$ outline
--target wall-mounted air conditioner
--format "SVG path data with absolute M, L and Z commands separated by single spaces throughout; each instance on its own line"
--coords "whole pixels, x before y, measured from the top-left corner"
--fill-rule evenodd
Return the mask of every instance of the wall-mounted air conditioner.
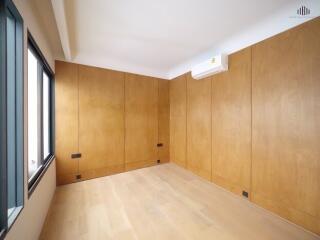
M 224 54 L 220 54 L 222 55 L 218 55 L 206 61 L 195 66 L 192 70 L 192 76 L 193 78 L 198 80 L 215 74 L 220 72 L 227 71 L 228 69 L 228 56 Z

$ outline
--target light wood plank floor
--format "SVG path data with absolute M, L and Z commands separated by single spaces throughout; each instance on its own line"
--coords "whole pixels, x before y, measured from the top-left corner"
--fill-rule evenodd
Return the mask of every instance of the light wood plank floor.
M 273 239 L 286 240 L 299 240 L 320 239 L 315 236 L 254 205 L 247 201 L 214 185 L 171 163 L 110 176 L 63 186 L 57 188 L 49 213 L 40 238 L 44 240 L 59 240 L 63 239 L 70 240 L 79 239 L 102 240 L 111 239 L 116 240 L 129 239 L 168 240 L 193 239 L 200 240 L 204 239 L 227 240 L 269 240 Z

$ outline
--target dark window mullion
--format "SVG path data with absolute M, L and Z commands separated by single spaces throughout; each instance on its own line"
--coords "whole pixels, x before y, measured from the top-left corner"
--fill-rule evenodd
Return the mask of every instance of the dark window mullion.
M 53 144 L 53 125 L 54 127 L 53 118 L 53 112 L 52 112 L 54 108 L 53 107 L 52 85 L 53 81 L 52 76 L 50 76 L 49 85 L 49 118 L 49 125 L 50 129 L 49 134 L 49 149 L 50 155 L 53 154 L 54 150 Z
M 38 140 L 38 159 L 39 163 L 38 166 L 41 166 L 43 163 L 43 66 L 38 58 L 38 94 Z
M 18 130 L 18 122 L 17 115 L 19 110 L 17 107 L 18 103 L 17 102 L 17 91 L 18 87 L 17 68 L 18 63 L 17 54 L 17 49 L 15 45 L 14 51 L 15 61 L 15 65 L 14 69 L 15 69 L 14 73 L 15 87 L 14 93 L 15 109 L 14 108 L 15 116 L 14 115 L 15 123 L 15 138 L 14 140 L 16 148 L 15 149 L 15 181 L 16 179 L 15 186 L 15 205 L 17 206 L 18 199 L 17 194 L 17 187 L 19 184 L 17 180 L 18 168 L 17 164 L 18 162 L 18 152 L 21 150 L 17 148 L 18 139 L 19 135 Z M 17 23 L 15 18 L 14 35 L 14 40 L 16 44 L 17 42 Z
M 6 64 L 6 47 L 7 43 L 6 38 L 6 18 L 4 2 L 0 1 L 0 54 L 0 62 L 3 64 L 0 64 L 0 132 L 6 133 L 7 125 L 7 118 L 5 113 L 7 112 L 6 99 L 7 98 L 6 93 L 7 86 L 6 85 L 6 71 L 7 73 Z M 7 220 L 7 161 L 6 163 L 7 155 L 7 143 L 6 134 L 1 134 L 0 137 L 1 144 L 0 147 L 0 239 L 4 238 L 4 232 L 7 228 L 8 225 Z
M 18 206 L 22 206 L 24 202 L 24 70 L 24 52 L 23 50 L 24 46 L 23 29 L 23 25 L 16 22 L 16 45 L 15 49 L 16 53 L 16 135 L 16 150 L 17 148 L 16 157 L 16 168 L 17 184 L 16 188 L 17 204 Z
M 51 140 L 52 132 L 52 120 L 51 103 L 52 99 L 51 92 L 51 86 L 52 78 L 48 72 L 44 70 L 44 75 L 45 73 L 48 78 L 48 85 L 46 91 L 47 89 L 48 95 L 48 102 L 46 108 L 47 106 L 48 112 L 48 125 L 49 129 L 48 136 L 48 141 L 49 153 L 47 156 L 43 156 L 43 160 L 46 161 L 52 154 L 53 153 L 52 148 L 52 138 Z M 42 146 L 44 146 L 45 139 L 43 134 L 43 140 L 42 138 L 43 143 Z M 43 86 L 42 85 L 42 96 L 43 98 L 44 92 Z M 42 123 L 43 125 L 44 121 L 44 114 L 42 118 L 43 119 Z M 42 103 L 44 103 L 44 100 L 42 99 Z M 44 130 L 42 125 L 42 131 Z M 42 110 L 44 109 L 42 105 Z M 43 111 L 42 114 L 44 113 Z M 43 84 L 43 81 L 42 82 Z
M 49 107 L 50 119 L 49 117 L 50 134 L 49 139 L 50 143 L 49 148 L 50 146 L 50 155 L 53 155 L 55 151 L 55 144 L 54 140 L 55 132 L 55 116 L 54 112 L 55 106 L 55 96 L 54 79 L 52 75 L 50 75 L 49 90 L 49 97 L 50 95 L 49 103 Z
M 7 110 L 6 108 L 7 120 L 6 132 L 7 136 L 7 169 L 8 173 L 7 178 L 7 196 L 8 200 L 7 205 L 9 211 L 10 208 L 10 214 L 8 210 L 8 216 L 10 220 L 13 213 L 17 206 L 17 186 L 18 182 L 17 173 L 17 152 L 18 150 L 16 145 L 17 131 L 17 126 L 16 122 L 17 118 L 16 114 L 17 112 L 16 92 L 17 80 L 17 64 L 16 45 L 15 47 L 16 39 L 16 19 L 11 10 L 7 9 L 7 30 L 6 28 L 7 36 L 7 45 L 6 54 L 7 67 L 6 80 L 7 84 L 6 93 L 6 101 Z

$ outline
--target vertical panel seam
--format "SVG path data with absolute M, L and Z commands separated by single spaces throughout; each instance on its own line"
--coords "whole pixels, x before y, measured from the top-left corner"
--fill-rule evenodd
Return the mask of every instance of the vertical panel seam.
M 186 108 L 185 106 L 186 113 L 186 117 L 185 122 L 186 126 L 185 129 L 186 133 L 185 146 L 185 168 L 188 169 L 189 169 L 188 162 L 188 152 L 187 147 L 188 149 L 188 77 L 186 74 L 184 77 L 186 83 L 185 84 L 185 92 Z
M 160 122 L 160 89 L 159 91 L 160 87 L 160 84 L 159 79 L 155 79 L 157 82 L 158 87 L 157 92 L 157 120 L 158 121 L 157 128 L 158 129 L 157 134 L 158 135 L 157 138 L 159 144 L 160 142 L 160 126 L 159 128 Z M 160 155 L 160 150 L 158 146 L 157 148 L 157 157 L 161 162 Z
M 168 91 L 169 97 L 168 95 L 169 103 L 169 151 L 168 149 L 169 153 L 169 162 L 171 162 L 172 158 L 171 160 L 172 154 L 171 155 L 172 151 L 171 149 L 172 149 L 171 128 L 172 117 L 171 116 L 171 79 L 168 83 Z M 174 162 L 173 160 L 172 162 Z
M 250 90 L 251 98 L 251 102 L 250 107 L 251 105 L 250 113 L 251 117 L 250 130 L 250 138 L 251 136 L 250 143 L 251 148 L 250 157 L 250 194 L 250 201 L 252 201 L 252 191 L 253 193 L 252 186 L 252 175 L 253 166 L 252 168 L 253 156 L 253 140 L 252 136 L 253 126 L 253 113 L 252 115 L 253 109 L 253 55 L 252 53 L 253 47 L 250 47 L 250 51 L 251 57 L 250 61 L 251 61 L 250 67 L 251 67 L 250 75 L 251 81 L 251 92 Z
M 78 100 L 77 98 L 78 118 L 78 152 L 80 152 L 80 89 L 79 82 L 80 84 L 79 77 L 79 66 L 77 63 L 76 67 L 77 65 L 77 96 Z M 80 159 L 77 159 L 78 167 L 78 175 L 80 172 Z
M 124 170 L 126 170 L 126 79 L 127 75 L 128 74 L 124 73 L 124 77 L 123 92 L 124 99 L 123 114 L 124 121 L 123 125 L 124 129 L 124 142 L 123 155 L 123 159 L 124 163 L 123 164 Z
M 214 81 L 213 77 L 210 78 L 211 84 L 211 90 L 210 88 L 211 92 L 210 105 L 211 121 L 211 181 L 213 181 L 213 81 Z
M 169 135 L 168 142 L 168 161 L 171 162 L 171 103 L 170 98 L 171 100 L 170 87 L 170 83 L 171 83 L 168 79 L 168 109 L 169 117 L 168 134 Z

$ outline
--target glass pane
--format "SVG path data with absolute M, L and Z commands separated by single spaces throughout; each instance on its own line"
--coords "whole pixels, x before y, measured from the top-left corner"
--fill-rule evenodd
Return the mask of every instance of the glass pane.
M 50 94 L 49 89 L 50 91 L 49 84 L 49 78 L 48 76 L 44 71 L 43 76 L 43 159 L 45 159 L 49 156 L 50 152 L 50 131 L 49 127 L 50 127 L 49 121 L 50 117 L 50 111 L 49 113 L 50 108 L 49 103 Z
M 29 179 L 35 172 L 40 165 L 40 162 L 38 156 L 39 149 L 38 148 L 38 134 L 39 136 L 38 129 L 38 63 L 37 59 L 31 51 L 32 50 L 28 49 L 28 175 Z
M 8 215 L 9 217 L 17 206 L 16 185 L 16 147 L 16 94 L 16 75 L 15 62 L 16 58 L 15 47 L 15 20 L 10 14 L 7 18 L 7 155 L 8 185 Z

